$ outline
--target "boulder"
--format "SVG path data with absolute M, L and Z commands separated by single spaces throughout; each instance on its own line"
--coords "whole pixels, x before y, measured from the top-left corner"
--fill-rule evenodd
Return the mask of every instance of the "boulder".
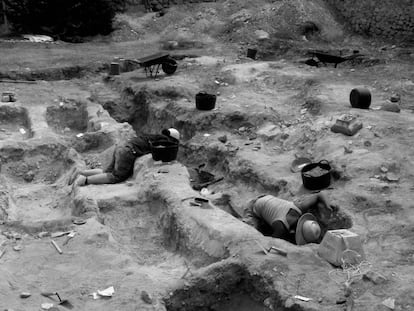
M 381 106 L 381 110 L 386 111 L 392 112 L 399 113 L 401 109 L 400 108 L 399 104 L 396 102 L 387 101 Z
M 260 40 L 266 40 L 270 38 L 270 37 L 269 33 L 263 30 L 256 30 L 255 33 L 257 39 Z

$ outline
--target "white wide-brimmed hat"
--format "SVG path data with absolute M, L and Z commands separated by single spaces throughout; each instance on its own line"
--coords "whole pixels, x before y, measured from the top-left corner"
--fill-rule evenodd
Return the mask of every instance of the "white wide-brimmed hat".
M 299 218 L 296 229 L 295 239 L 297 245 L 304 245 L 304 244 L 316 242 L 319 238 L 321 234 L 321 228 L 316 220 L 315 216 L 310 213 L 305 213 Z
M 163 135 L 169 136 L 177 140 L 181 139 L 180 138 L 180 134 L 178 130 L 174 128 L 170 128 L 168 129 L 163 129 L 162 132 Z

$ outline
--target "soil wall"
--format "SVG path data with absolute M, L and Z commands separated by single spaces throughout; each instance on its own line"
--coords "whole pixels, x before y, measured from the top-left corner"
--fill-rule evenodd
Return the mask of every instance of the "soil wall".
M 133 5 L 144 4 L 145 1 L 149 2 L 150 4 L 154 6 L 159 4 L 159 5 L 163 6 L 167 6 L 173 4 L 193 3 L 206 2 L 215 2 L 218 0 L 127 0 L 128 4 Z
M 337 9 L 342 16 L 348 21 L 356 32 L 369 35 L 390 38 L 405 38 L 414 37 L 414 0 L 350 0 L 324 0 Z

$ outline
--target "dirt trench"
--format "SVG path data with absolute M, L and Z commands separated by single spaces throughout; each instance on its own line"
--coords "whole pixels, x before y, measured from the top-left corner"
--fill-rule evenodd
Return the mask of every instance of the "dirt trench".
M 360 231 L 372 260 L 384 269 L 381 260 L 386 260 L 398 274 L 388 275 L 390 282 L 406 286 L 409 279 L 402 278 L 411 260 L 410 242 L 413 237 L 402 223 L 390 225 L 402 215 L 406 215 L 406 205 L 390 194 L 399 190 L 396 183 L 386 183 L 386 175 L 378 163 L 386 163 L 386 170 L 400 175 L 405 166 L 391 164 L 376 153 L 379 138 L 364 129 L 361 136 L 372 139 L 372 155 L 356 165 L 369 146 L 360 138 L 340 142 L 334 141 L 326 126 L 332 111 L 346 111 L 345 104 L 334 106 L 332 97 L 344 98 L 337 85 L 315 81 L 312 72 L 286 64 L 247 64 L 231 66 L 227 75 L 230 88 L 220 88 L 221 96 L 217 110 L 202 113 L 193 108 L 193 96 L 205 81 L 189 81 L 178 72 L 177 77 L 160 79 L 156 85 L 131 72 L 104 84 L 100 78 L 90 83 L 91 98 L 69 82 L 33 86 L 30 90 L 20 89 L 20 103 L 28 115 L 17 120 L 32 120 L 26 126 L 33 129 L 30 137 L 20 137 L 16 143 L 7 139 L 0 141 L 3 179 L 1 193 L 2 241 L 7 248 L 1 273 L 5 281 L 0 283 L 0 300 L 8 303 L 3 307 L 27 310 L 44 302 L 39 294 L 45 286 L 55 288 L 70 297 L 79 310 L 242 310 L 336 310 L 335 302 L 342 288 L 328 277 L 330 269 L 314 254 L 315 248 L 298 248 L 282 241 L 276 241 L 293 254 L 287 258 L 264 257 L 249 238 L 276 243 L 231 216 L 241 212 L 239 208 L 246 199 L 263 191 L 289 199 L 302 191 L 300 177 L 292 174 L 287 166 L 297 151 L 319 157 L 326 152 L 341 165 L 342 154 L 331 150 L 347 143 L 355 149 L 346 169 L 341 166 L 333 186 L 344 194 L 337 202 L 341 207 L 324 229 L 354 228 Z M 137 163 L 137 172 L 131 180 L 117 185 L 90 186 L 74 190 L 68 186 L 69 172 L 74 167 L 103 167 L 110 154 L 110 146 L 135 132 L 156 132 L 171 126 L 178 128 L 183 136 L 177 163 L 162 165 L 152 163 L 150 154 Z M 226 179 L 208 187 L 210 201 L 221 209 L 203 210 L 188 206 L 183 199 L 196 195 L 190 187 L 188 170 L 206 163 L 205 169 Z M 50 234 L 67 230 L 77 230 L 77 236 L 64 246 L 64 237 L 54 238 L 64 250 L 60 256 L 50 243 Z M 413 134 L 409 129 L 404 137 L 396 129 L 402 125 L 394 123 L 394 128 L 378 125 L 377 135 L 393 135 L 402 143 Z M 116 294 L 111 300 L 94 300 L 89 293 L 111 285 L 115 286 Z M 354 293 L 364 307 L 371 284 L 359 279 Z M 300 303 L 290 297 L 297 291 L 296 279 L 302 280 L 301 294 L 315 298 L 314 303 Z M 39 97 L 46 105 L 30 106 L 33 89 L 44 97 Z M 19 300 L 18 291 L 29 290 L 34 294 L 30 300 Z M 315 108 L 303 98 L 321 95 Z M 358 113 L 372 123 L 375 116 L 371 111 Z M 151 304 L 141 299 L 142 290 L 151 293 Z M 79 218 L 87 220 L 85 225 L 77 226 L 72 221 Z M 256 91 L 253 96 L 243 92 L 247 85 Z M 358 179 L 357 175 L 368 173 L 376 178 Z M 74 93 L 82 93 L 82 100 L 70 99 Z M 328 291 L 324 297 L 318 297 L 320 288 Z M 385 237 L 381 226 L 391 228 Z M 369 188 L 375 195 L 360 194 Z M 67 94 L 68 100 L 60 100 L 61 93 Z M 401 290 L 399 299 L 410 295 Z M 230 202 L 223 194 L 231 194 Z M 377 290 L 386 291 L 386 284 Z M 181 178 L 177 183 L 169 178 Z M 57 89 L 50 93 L 51 85 Z M 327 189 L 330 196 L 334 189 Z
M 387 182 L 386 172 L 402 174 L 398 164 L 393 163 L 390 158 L 392 145 L 381 132 L 389 138 L 405 127 L 401 124 L 412 118 L 409 111 L 399 117 L 393 114 L 374 113 L 385 94 L 378 90 L 374 99 L 374 109 L 368 112 L 349 109 L 348 96 L 346 92 L 359 83 L 358 78 L 340 78 L 348 69 L 341 69 L 338 75 L 329 68 L 315 70 L 328 76 L 324 79 L 313 75 L 311 70 L 277 62 L 268 67 L 261 62 L 254 65 L 246 64 L 229 68 L 234 71 L 230 76 L 228 89 L 221 87 L 213 90 L 220 93 L 217 109 L 209 112 L 199 112 L 194 109 L 194 95 L 205 83 L 201 77 L 196 81 L 180 76 L 174 79 L 162 78 L 155 83 L 138 78 L 139 74 L 133 73 L 114 79 L 107 85 L 110 90 L 103 99 L 98 89 L 92 95 L 93 100 L 102 105 L 116 120 L 130 123 L 137 132 L 158 132 L 161 128 L 174 126 L 184 134 L 178 159 L 190 169 L 205 163 L 205 169 L 219 176 L 226 176 L 225 180 L 208 187 L 212 200 L 222 209 L 234 215 L 241 214 L 240 205 L 248 198 L 264 192 L 290 199 L 296 195 L 306 193 L 298 179 L 288 171 L 288 165 L 296 154 L 310 156 L 317 160 L 327 156 L 337 166 L 332 188 L 327 189 L 328 194 L 340 208 L 331 223 L 324 224 L 324 229 L 348 228 L 360 234 L 366 248 L 370 253 L 370 259 L 376 266 L 386 270 L 380 258 L 393 258 L 392 252 L 399 249 L 392 265 L 396 270 L 406 270 L 403 257 L 411 252 L 403 250 L 411 238 L 397 234 L 401 225 L 405 228 L 407 224 L 390 225 L 400 215 L 408 215 L 407 206 L 393 194 L 398 192 L 403 196 L 407 185 Z M 337 115 L 348 112 L 356 113 L 369 126 L 354 138 L 333 137 L 328 128 Z M 252 110 L 253 97 L 243 92 L 243 88 L 248 86 L 254 93 L 256 110 Z M 222 192 L 232 194 L 233 201 L 215 199 Z M 412 127 L 404 135 L 396 137 L 400 143 L 412 136 Z M 393 232 L 388 238 L 380 229 L 380 222 Z M 380 255 L 375 249 L 376 245 L 384 250 L 386 246 L 395 245 L 388 251 Z M 362 289 L 358 297 L 367 297 L 368 291 L 364 284 L 358 284 Z M 341 151 L 344 146 L 352 146 L 353 151 L 343 156 Z M 274 100 L 273 105 L 267 102 L 268 98 L 260 95 L 260 90 Z M 210 68 L 200 60 L 201 66 L 207 72 Z M 403 148 L 403 158 L 412 152 Z M 199 70 L 184 69 L 201 75 Z M 221 73 L 216 73 L 215 78 L 220 81 Z M 407 166 L 408 177 L 412 169 Z M 342 80 L 337 83 L 328 80 Z M 377 71 L 374 65 L 371 71 Z M 277 74 L 269 73 L 273 69 Z M 385 147 L 387 156 L 383 153 Z
M 87 102 L 69 99 L 61 100 L 60 96 L 58 102 L 43 108 L 43 113 L 34 113 L 32 108 L 28 111 L 23 108 L 3 108 L 8 121 L 11 115 L 23 120 L 28 128 L 31 122 L 36 125 L 31 137 L 19 137 L 15 140 L 7 139 L 1 142 L 0 151 L 2 165 L 1 224 L 2 277 L 0 300 L 0 307 L 29 310 L 35 310 L 46 301 L 39 293 L 52 287 L 70 299 L 71 303 L 79 310 L 132 310 L 150 308 L 164 309 L 163 297 L 168 288 L 181 288 L 195 272 L 229 256 L 228 252 L 218 259 L 192 247 L 185 232 L 178 229 L 179 223 L 173 214 L 168 213 L 164 202 L 156 200 L 140 203 L 131 184 L 110 185 L 101 187 L 92 186 L 81 195 L 67 185 L 70 169 L 77 165 L 92 166 L 92 162 L 81 163 L 87 158 L 105 162 L 102 152 L 132 130 L 115 122 L 97 106 Z M 118 298 L 111 301 L 94 301 L 88 294 L 105 285 L 113 284 L 120 293 Z M 138 287 L 151 293 L 152 301 L 147 307 L 140 299 L 140 293 L 136 286 L 131 285 L 137 281 L 143 284 Z M 223 302 L 240 293 L 236 285 L 229 281 L 231 285 L 221 298 Z M 77 232 L 76 238 L 64 244 L 65 238 L 55 234 L 72 230 Z M 31 292 L 32 297 L 22 301 L 18 296 L 18 290 Z M 63 254 L 59 255 L 50 243 L 52 238 L 62 248 Z M 87 224 L 79 226 L 72 224 L 75 219 L 85 219 Z M 211 297 L 204 297 L 203 308 L 213 303 Z M 198 308 L 197 304 L 187 301 L 188 308 Z M 23 95 L 17 104 L 25 105 Z M 247 271 L 242 278 L 247 278 Z M 200 285 L 193 285 L 194 290 Z M 204 277 L 202 272 L 198 278 Z

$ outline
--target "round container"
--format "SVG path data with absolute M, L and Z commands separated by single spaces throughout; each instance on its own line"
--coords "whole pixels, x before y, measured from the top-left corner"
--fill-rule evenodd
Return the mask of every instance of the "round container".
M 308 164 L 312 163 L 311 159 L 304 157 L 298 157 L 292 162 L 291 167 L 291 171 L 295 173 L 300 172 L 303 167 Z
M 168 60 L 162 63 L 162 69 L 165 74 L 170 75 L 174 74 L 177 69 L 177 63 L 174 59 L 170 58 L 168 58 Z
M 370 107 L 371 101 L 371 94 L 369 90 L 365 88 L 356 88 L 351 91 L 350 96 L 350 102 L 352 107 L 354 108 L 367 109 Z
M 179 147 L 178 143 L 170 142 L 155 142 L 150 144 L 151 148 L 152 157 L 154 161 L 170 162 L 176 160 L 178 152 L 178 147 Z
M 120 64 L 116 62 L 112 62 L 110 65 L 110 73 L 108 74 L 113 75 L 119 75 L 120 73 Z
M 216 95 L 212 94 L 209 94 L 205 92 L 200 92 L 198 93 L 197 93 L 195 98 L 196 102 L 196 108 L 199 110 L 211 110 L 215 108 L 216 99 Z
M 257 50 L 255 49 L 249 49 L 251 48 L 247 49 L 247 57 L 253 59 L 255 59 L 257 52 Z
M 318 190 L 326 188 L 330 185 L 331 179 L 331 167 L 328 161 L 324 160 L 319 161 L 321 162 L 316 163 L 312 163 L 308 164 L 302 168 L 301 172 L 302 180 L 304 187 L 310 190 Z M 327 172 L 320 174 L 313 176 L 311 175 L 311 171 L 315 169 L 316 168 Z

